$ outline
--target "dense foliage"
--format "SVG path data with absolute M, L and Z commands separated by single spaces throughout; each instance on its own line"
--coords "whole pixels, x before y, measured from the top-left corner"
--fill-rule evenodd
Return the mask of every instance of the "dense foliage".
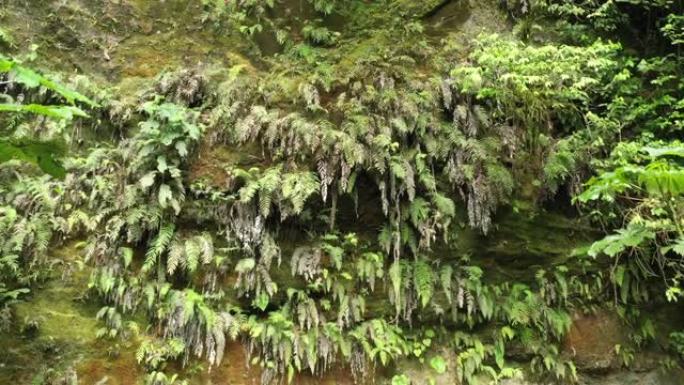
M 40 75 L 21 60 L 0 56 L 0 330 L 12 330 L 12 307 L 57 270 L 82 269 L 89 272 L 88 301 L 101 305 L 99 338 L 132 343 L 148 384 L 183 384 L 183 368 L 204 361 L 207 371 L 221 364 L 227 344 L 238 339 L 245 345 L 252 364 L 262 367 L 261 384 L 289 381 L 304 371 L 318 376 L 337 366 L 349 368 L 356 382 L 370 379 L 376 369 L 410 358 L 431 367 L 436 376 L 451 367 L 462 384 L 484 384 L 522 375 L 571 382 L 578 380 L 577 367 L 561 347 L 575 312 L 609 307 L 617 312 L 632 331 L 629 344 L 615 347 L 624 365 L 631 365 L 636 352 L 658 338 L 644 306 L 663 306 L 684 296 L 684 144 L 680 141 L 684 122 L 683 3 L 676 1 L 501 0 L 491 12 L 505 11 L 513 29 L 467 36 L 429 30 L 427 22 L 450 2 L 310 0 L 305 1 L 204 1 L 203 27 L 247 40 L 256 65 L 235 64 L 217 76 L 191 68 L 160 74 L 152 85 L 132 99 L 81 78 L 59 81 L 59 76 Z M 558 261 L 540 261 L 522 278 L 491 277 L 484 263 L 461 247 L 467 234 L 480 241 L 498 230 L 497 215 L 510 210 L 528 215 L 560 207 L 602 235 Z M 663 336 L 677 366 L 684 350 L 682 331 Z M 59 261 L 51 250 L 75 240 L 82 255 Z M 408 384 L 409 376 L 397 372 L 391 384 Z M 509 352 L 523 349 L 526 360 L 517 363 Z M 450 361 L 439 352 L 443 346 L 454 354 Z

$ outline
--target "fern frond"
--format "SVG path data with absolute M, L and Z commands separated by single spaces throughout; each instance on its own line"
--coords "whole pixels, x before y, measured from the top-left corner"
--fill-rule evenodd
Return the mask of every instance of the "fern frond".
M 420 259 L 415 262 L 413 271 L 414 275 L 413 280 L 417 296 L 420 301 L 423 308 L 430 302 L 434 293 L 434 289 L 435 275 L 431 265 L 425 259 Z
M 143 268 L 148 271 L 158 262 L 160 257 L 167 249 L 175 233 L 175 224 L 169 224 L 161 227 L 158 234 L 152 242 L 146 253 L 146 259 Z
M 202 251 L 195 238 L 185 241 L 185 254 L 186 258 L 184 260 L 183 266 L 189 273 L 193 273 L 197 268 L 199 264 L 200 256 Z
M 204 232 L 195 238 L 196 241 L 200 249 L 201 253 L 201 260 L 202 264 L 209 264 L 213 261 L 214 253 L 214 249 L 213 240 L 211 236 L 208 232 Z
M 185 246 L 180 242 L 176 241 L 171 244 L 167 258 L 167 271 L 171 276 L 175 272 L 179 265 L 181 265 L 185 259 Z

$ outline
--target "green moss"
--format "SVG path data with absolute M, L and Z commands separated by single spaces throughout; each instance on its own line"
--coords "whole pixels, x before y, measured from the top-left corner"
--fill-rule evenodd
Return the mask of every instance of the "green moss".
M 26 300 L 18 303 L 15 308 L 16 329 L 8 335 L 3 335 L 0 339 L 0 362 L 4 366 L 0 371 L 0 383 L 28 383 L 33 376 L 49 368 L 64 369 L 85 352 L 98 345 L 96 334 L 98 322 L 95 318 L 98 305 L 85 302 L 81 298 L 86 291 L 89 271 L 84 270 L 75 272 L 68 277 L 53 277 L 41 287 L 35 289 Z M 76 261 L 81 251 L 73 243 L 67 246 L 54 251 L 55 260 L 65 263 Z M 31 324 L 37 325 L 37 331 L 21 332 Z
M 215 31 L 201 24 L 202 11 L 201 2 L 172 1 L 160 2 L 139 1 L 125 2 L 79 1 L 58 4 L 32 1 L 9 4 L 1 16 L 3 28 L 16 39 L 17 52 L 27 51 L 29 43 L 38 44 L 38 60 L 43 66 L 56 70 L 87 73 L 90 78 L 97 79 L 113 84 L 121 82 L 128 88 L 136 78 L 144 79 L 156 77 L 161 71 L 213 63 L 229 66 L 238 62 L 249 63 L 239 52 L 245 52 L 249 47 L 241 37 Z

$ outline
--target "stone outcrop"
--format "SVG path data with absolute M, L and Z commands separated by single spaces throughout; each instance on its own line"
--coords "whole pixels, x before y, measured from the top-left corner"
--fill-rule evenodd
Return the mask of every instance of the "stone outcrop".
M 619 367 L 615 346 L 620 345 L 624 346 L 628 338 L 626 331 L 617 315 L 608 311 L 602 310 L 594 314 L 588 314 L 574 313 L 573 318 L 573 323 L 563 342 L 563 350 L 573 361 L 579 370 L 589 372 L 603 371 Z
M 684 384 L 684 371 L 677 369 L 669 371 L 655 370 L 644 372 L 619 371 L 605 375 L 589 376 L 580 376 L 578 383 L 580 385 L 680 385 Z M 499 383 L 502 385 L 556 385 L 555 381 L 543 383 L 535 382 L 531 382 L 524 379 L 514 379 L 512 380 L 504 380 Z

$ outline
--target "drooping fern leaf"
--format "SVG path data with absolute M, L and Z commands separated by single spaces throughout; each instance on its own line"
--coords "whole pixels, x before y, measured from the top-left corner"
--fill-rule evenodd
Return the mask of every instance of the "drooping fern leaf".
M 161 227 L 158 234 L 152 242 L 146 253 L 146 259 L 142 269 L 145 271 L 150 271 L 159 261 L 159 259 L 167 249 L 175 233 L 175 224 L 169 224 Z
M 421 258 L 414 263 L 414 283 L 417 296 L 420 301 L 423 308 L 426 307 L 432 298 L 434 292 L 435 274 L 430 264 L 426 260 Z

